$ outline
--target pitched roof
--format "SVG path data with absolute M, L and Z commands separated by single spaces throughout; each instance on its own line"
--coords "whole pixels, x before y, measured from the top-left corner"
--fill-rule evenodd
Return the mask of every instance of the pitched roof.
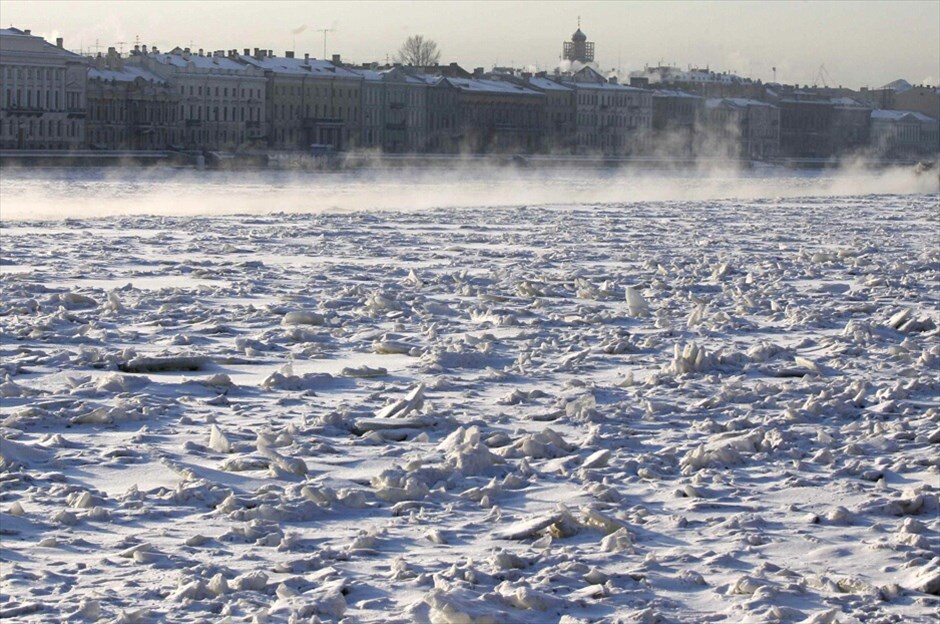
M 131 65 L 127 65 L 120 69 L 100 68 L 90 67 L 88 71 L 88 79 L 91 80 L 97 79 L 106 81 L 110 80 L 118 82 L 132 82 L 138 79 L 142 79 L 148 82 L 155 83 L 166 83 L 166 80 L 140 67 Z
M 334 64 L 329 61 L 318 59 L 313 59 L 278 57 L 265 57 L 261 59 L 245 55 L 237 55 L 238 62 L 278 74 L 286 74 L 331 77 L 337 77 L 353 79 L 359 79 L 364 77 L 359 73 Z
M 542 95 L 537 91 L 526 88 L 514 83 L 503 81 L 480 79 L 446 78 L 444 79 L 459 90 L 466 92 L 483 92 L 512 95 L 537 96 Z

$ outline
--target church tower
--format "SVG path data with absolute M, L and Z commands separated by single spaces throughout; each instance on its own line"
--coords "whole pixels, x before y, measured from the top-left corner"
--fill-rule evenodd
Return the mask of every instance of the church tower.
M 580 18 L 579 18 L 578 28 L 571 38 L 571 42 L 563 42 L 563 59 L 574 62 L 589 63 L 594 61 L 594 42 L 587 42 L 587 38 L 580 28 Z

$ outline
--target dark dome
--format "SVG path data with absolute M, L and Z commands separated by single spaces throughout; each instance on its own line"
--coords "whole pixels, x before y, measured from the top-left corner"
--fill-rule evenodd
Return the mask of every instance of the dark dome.
M 586 35 L 578 28 L 572 36 L 572 41 L 578 41 L 583 42 L 587 40 Z

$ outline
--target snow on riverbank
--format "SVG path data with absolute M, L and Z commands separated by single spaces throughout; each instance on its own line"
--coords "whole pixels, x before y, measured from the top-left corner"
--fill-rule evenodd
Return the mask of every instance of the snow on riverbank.
M 694 201 L 338 214 L 169 217 L 129 216 L 59 222 L 3 222 L 0 273 L 0 449 L 2 569 L 0 616 L 19 621 L 287 621 L 291 618 L 399 622 L 718 621 L 749 622 L 931 622 L 938 608 L 938 446 L 940 442 L 937 200 L 929 194 Z

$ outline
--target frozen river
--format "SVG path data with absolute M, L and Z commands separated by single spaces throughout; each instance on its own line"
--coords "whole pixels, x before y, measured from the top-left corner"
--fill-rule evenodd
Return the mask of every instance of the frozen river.
M 291 175 L 129 170 L 4 170 L 0 185 L 0 616 L 11 621 L 222 622 L 580 623 L 585 622 L 935 622 L 938 605 L 940 386 L 938 198 L 934 180 L 903 171 L 832 173 L 759 172 L 691 175 L 565 172 Z

